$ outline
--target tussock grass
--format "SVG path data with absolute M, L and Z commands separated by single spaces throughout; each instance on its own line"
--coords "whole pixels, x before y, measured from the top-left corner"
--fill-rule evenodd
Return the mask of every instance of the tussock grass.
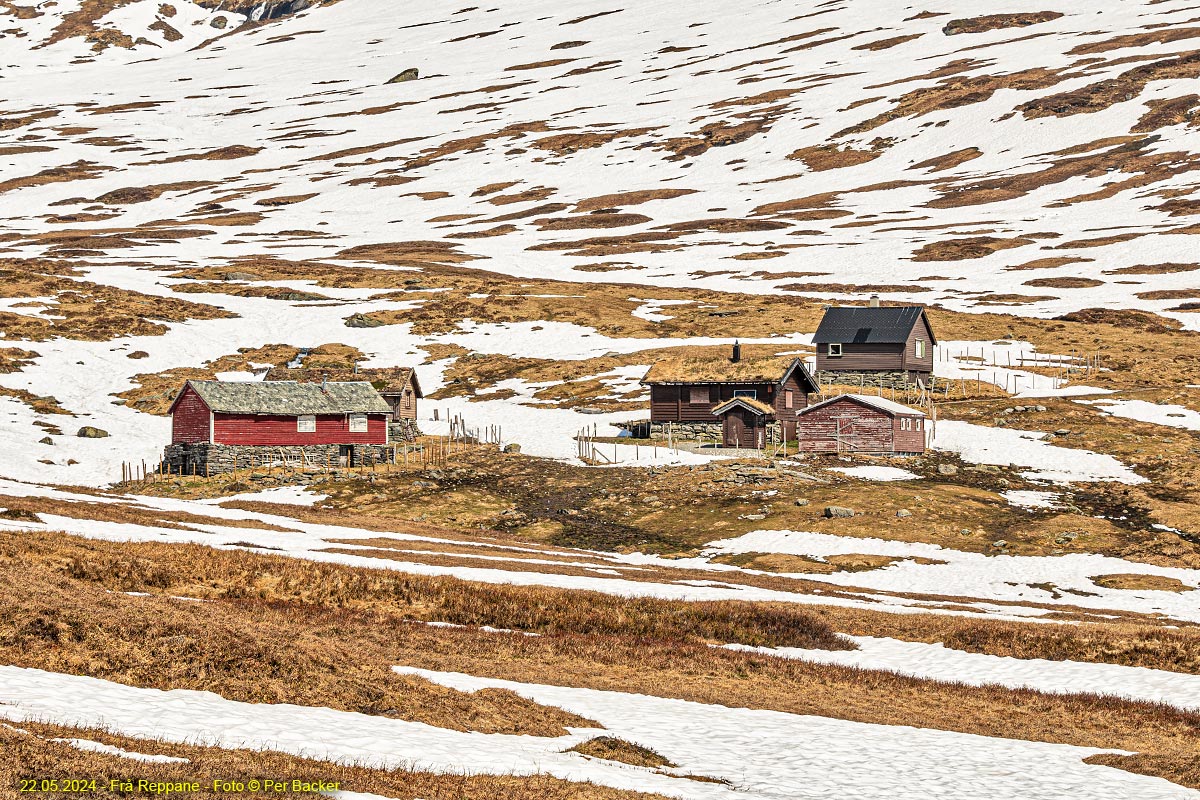
M 876 724 L 907 725 L 999 737 L 1123 750 L 1148 756 L 1137 767 L 1190 786 L 1200 716 L 1167 706 L 1088 694 L 1053 695 L 1027 690 L 965 686 L 835 665 L 822 665 L 712 647 L 697 638 L 646 638 L 637 612 L 621 618 L 622 607 L 595 606 L 587 593 L 553 595 L 563 607 L 536 610 L 552 620 L 575 620 L 576 630 L 535 637 L 413 624 L 378 601 L 351 604 L 345 590 L 389 593 L 395 585 L 370 571 L 340 569 L 323 576 L 335 586 L 310 587 L 344 602 L 321 605 L 302 600 L 295 585 L 289 599 L 253 586 L 262 575 L 273 581 L 276 557 L 245 553 L 218 553 L 194 547 L 82 542 L 57 533 L 0 537 L 0 601 L 13 617 L 0 621 L 0 662 L 106 678 L 143 686 L 210 689 L 233 699 L 286 701 L 382 713 L 458 729 L 556 731 L 589 723 L 502 692 L 466 696 L 417 681 L 404 685 L 386 683 L 390 664 L 534 683 L 646 694 L 710 704 L 816 715 Z M 134 597 L 102 588 L 107 581 L 125 590 L 158 582 L 177 592 L 172 573 L 189 574 L 194 559 L 209 566 L 194 586 L 197 594 L 207 585 L 217 599 L 207 603 L 178 602 L 162 596 Z M 480 619 L 493 612 L 488 593 L 520 590 L 513 587 L 472 587 L 458 598 L 477 600 Z M 551 597 L 536 590 L 524 595 L 527 606 L 548 603 Z M 156 555 L 122 567 L 123 550 Z M 409 599 L 415 608 L 437 597 L 414 592 Z M 588 629 L 590 615 L 610 615 Z M 239 582 L 247 589 L 237 598 L 231 588 Z M 318 580 L 320 572 L 292 574 Z M 80 568 L 87 560 L 96 575 Z
M 472 775 L 468 776 L 426 772 L 405 768 L 387 770 L 309 760 L 279 753 L 213 748 L 129 738 L 108 732 L 29 723 L 12 726 L 0 725 L 0 785 L 17 789 L 20 777 L 84 777 L 97 780 L 97 791 L 86 796 L 101 798 L 124 798 L 132 795 L 109 789 L 109 780 L 145 779 L 156 782 L 200 782 L 200 791 L 176 796 L 191 797 L 213 797 L 213 779 L 243 782 L 267 777 L 290 784 L 287 793 L 261 792 L 258 796 L 317 796 L 289 789 L 291 781 L 338 783 L 341 790 L 372 793 L 399 800 L 642 800 L 666 800 L 662 796 L 613 789 L 588 783 L 575 783 L 547 776 Z M 148 764 L 105 753 L 82 751 L 58 739 L 83 739 L 114 746 L 130 752 L 186 758 L 189 763 Z
M 570 748 L 565 752 L 575 752 L 595 758 L 620 762 L 637 766 L 657 768 L 676 766 L 663 756 L 652 749 L 616 737 L 602 736 L 585 741 Z
M 623 635 L 654 639 L 844 650 L 854 646 L 811 614 L 786 604 L 767 605 L 730 601 L 689 603 L 642 597 L 633 598 L 549 588 L 475 584 L 454 578 L 411 575 L 387 570 L 370 570 L 236 551 L 219 551 L 197 545 L 129 543 L 118 546 L 51 534 L 0 534 L 5 551 L 41 561 L 52 559 L 64 564 L 67 575 L 113 590 L 181 594 L 205 598 L 254 599 L 276 602 L 295 602 L 326 608 L 372 608 L 412 620 L 492 627 L 545 634 Z

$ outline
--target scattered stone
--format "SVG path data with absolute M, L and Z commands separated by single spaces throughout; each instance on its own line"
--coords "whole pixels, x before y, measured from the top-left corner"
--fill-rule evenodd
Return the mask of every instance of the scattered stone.
M 503 452 L 507 454 L 517 454 L 521 453 L 521 445 L 515 443 L 511 443 L 503 447 Z
M 107 438 L 111 435 L 107 431 L 93 426 L 85 426 L 78 429 L 77 436 L 80 438 L 90 438 L 94 439 Z
M 131 353 L 127 354 L 126 358 L 137 360 L 147 358 L 150 356 L 146 351 L 139 350 Z
M 906 509 L 901 509 L 896 512 L 896 516 L 899 518 L 907 518 L 912 516 L 912 512 Z
M 225 273 L 220 276 L 223 281 L 248 282 L 262 280 L 261 276 L 254 273 L 233 271 Z
M 827 518 L 849 518 L 855 516 L 855 511 L 849 508 L 837 506 L 827 506 L 824 510 L 824 516 Z
M 945 476 L 952 476 L 958 474 L 958 469 L 955 465 L 949 464 L 939 464 L 937 468 L 937 474 Z
M 1005 540 L 998 540 L 992 543 L 992 547 L 998 549 L 1004 549 L 1008 547 L 1008 542 Z
M 388 80 L 385 84 L 393 84 L 411 81 L 419 78 L 419 69 L 414 67 L 405 70 Z
M 765 514 L 749 514 L 747 515 L 743 515 L 738 518 L 751 521 L 758 521 L 766 519 L 767 515 Z
M 1071 434 L 1071 431 L 1068 429 L 1059 429 L 1053 432 L 1057 436 L 1067 436 Z
M 801 507 L 808 506 L 810 502 L 807 498 L 799 498 L 794 501 L 794 505 Z
M 223 16 L 217 16 L 210 22 L 210 26 L 215 29 L 221 30 L 226 28 L 228 24 L 228 19 Z
M 39 443 L 47 445 L 54 445 L 54 441 L 50 436 L 46 436 L 39 440 Z

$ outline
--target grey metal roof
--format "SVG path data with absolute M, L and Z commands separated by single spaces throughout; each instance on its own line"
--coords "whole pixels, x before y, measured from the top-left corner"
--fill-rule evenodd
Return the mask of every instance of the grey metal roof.
M 897 307 L 828 307 L 813 339 L 814 344 L 838 343 L 849 344 L 904 344 L 913 328 L 924 315 L 924 308 L 919 306 Z
M 321 415 L 355 413 L 390 413 L 392 409 L 368 382 L 331 382 L 324 385 L 320 383 L 189 381 L 189 385 L 194 389 L 211 411 L 219 413 L 261 414 L 272 415 Z

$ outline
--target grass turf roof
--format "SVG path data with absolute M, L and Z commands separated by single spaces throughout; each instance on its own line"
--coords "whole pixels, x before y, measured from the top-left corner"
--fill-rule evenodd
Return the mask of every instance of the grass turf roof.
M 658 360 L 643 377 L 642 383 L 778 383 L 783 379 L 788 370 L 799 358 L 795 354 L 780 355 L 776 347 L 742 345 L 742 359 L 736 363 L 731 360 L 731 347 L 724 346 L 680 348 L 680 353 Z

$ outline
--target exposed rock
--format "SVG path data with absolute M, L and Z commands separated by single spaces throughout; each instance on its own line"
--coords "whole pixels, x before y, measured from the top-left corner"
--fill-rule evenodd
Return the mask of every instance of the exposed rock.
M 794 501 L 794 505 L 801 507 L 808 506 L 810 502 L 807 498 L 799 498 Z
M 212 28 L 220 30 L 225 29 L 228 24 L 228 19 L 223 16 L 217 16 L 209 23 Z
M 949 464 L 939 464 L 937 468 L 937 474 L 945 476 L 952 476 L 958 474 L 958 469 L 955 465 Z
M 521 453 L 521 445 L 516 443 L 511 443 L 504 446 L 503 452 L 509 454 L 517 454 Z
M 1005 540 L 998 540 L 992 543 L 992 547 L 998 549 L 1004 549 L 1008 547 L 1008 542 Z
M 855 511 L 849 508 L 837 506 L 827 506 L 824 510 L 824 516 L 827 518 L 849 518 L 855 516 Z
M 345 326 L 353 328 L 369 328 L 380 327 L 384 325 L 382 321 L 369 317 L 362 313 L 356 313 L 346 319 Z
M 417 68 L 413 67 L 405 70 L 390 79 L 385 83 L 389 84 L 393 84 L 417 80 L 419 77 L 419 72 Z
M 767 515 L 765 514 L 749 514 L 747 515 L 742 515 L 738 518 L 751 521 L 758 521 L 766 519 Z
M 248 282 L 261 280 L 261 276 L 253 273 L 245 272 L 239 272 L 235 271 L 222 274 L 221 279 L 225 281 L 233 281 Z
M 912 512 L 906 509 L 901 509 L 896 512 L 896 516 L 899 518 L 907 518 L 912 516 Z
M 49 435 L 39 440 L 39 443 L 49 445 L 53 445 L 54 443 L 53 439 Z
M 94 439 L 107 438 L 111 435 L 107 431 L 91 426 L 85 426 L 78 429 L 77 436 L 81 438 L 90 438 Z

